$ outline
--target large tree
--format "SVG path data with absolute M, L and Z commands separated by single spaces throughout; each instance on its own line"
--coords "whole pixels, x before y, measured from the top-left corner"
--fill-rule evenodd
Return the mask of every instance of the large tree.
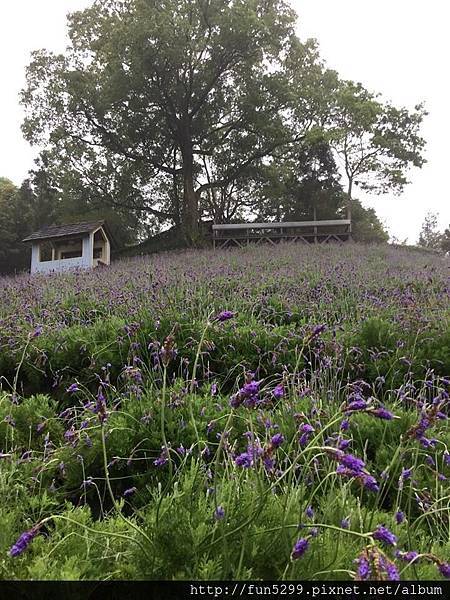
M 87 184 L 98 187 L 111 204 L 129 203 L 134 210 L 144 210 L 160 219 L 180 220 L 187 238 L 193 243 L 197 235 L 200 196 L 208 190 L 221 189 L 239 179 L 249 166 L 269 156 L 277 149 L 300 140 L 314 123 L 318 86 L 315 82 L 323 72 L 313 43 L 302 45 L 294 33 L 295 15 L 285 0 L 98 0 L 92 7 L 69 16 L 70 45 L 63 56 L 43 51 L 35 52 L 27 72 L 27 85 L 22 97 L 27 113 L 23 131 L 30 142 L 46 146 L 49 156 L 60 173 L 71 169 Z M 173 194 L 174 204 L 168 206 L 154 193 L 164 185 L 181 190 L 181 196 Z M 206 176 L 205 162 L 213 160 L 220 164 L 213 181 Z M 125 194 L 120 181 L 130 182 Z

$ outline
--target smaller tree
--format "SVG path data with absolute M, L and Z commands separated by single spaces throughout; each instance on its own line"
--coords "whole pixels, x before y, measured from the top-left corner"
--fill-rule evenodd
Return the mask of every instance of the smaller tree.
M 359 242 L 376 244 L 387 243 L 389 239 L 389 235 L 373 208 L 365 208 L 358 199 L 353 198 L 351 201 L 352 223 L 352 236 L 355 241 Z
M 450 224 L 449 226 L 444 232 L 442 235 L 441 244 L 441 248 L 444 253 L 450 252 Z
M 347 188 L 348 206 L 347 217 L 351 219 L 351 200 L 354 187 L 380 194 L 390 191 L 400 193 L 408 182 L 407 171 L 411 166 L 420 167 L 425 163 L 422 153 L 426 142 L 420 135 L 420 128 L 426 112 L 421 104 L 417 105 L 413 111 L 409 111 L 405 108 L 397 108 L 388 103 L 383 103 L 373 94 L 369 92 L 360 84 L 344 80 L 332 97 L 328 122 L 330 143 L 340 161 L 347 180 Z
M 439 250 L 441 246 L 443 235 L 438 228 L 438 215 L 429 210 L 425 217 L 419 237 L 418 244 L 419 246 L 430 249 Z
M 61 198 L 49 169 L 49 158 L 47 152 L 42 152 L 36 161 L 36 168 L 29 171 L 29 178 L 22 184 L 25 201 L 30 205 L 32 215 L 31 218 L 33 228 L 38 229 L 42 227 L 56 222 L 58 214 L 60 210 Z
M 255 208 L 260 219 L 274 219 L 278 221 L 295 221 L 334 218 L 344 199 L 337 169 L 334 159 L 328 144 L 320 136 L 308 139 L 308 143 L 300 144 L 285 156 L 279 157 L 268 165 L 261 167 L 259 185 L 255 192 L 256 201 Z
M 6 178 L 0 177 L 0 232 L 2 243 L 0 247 L 0 258 L 3 259 L 8 254 L 10 247 L 14 242 L 15 238 L 14 232 L 11 226 L 11 222 L 13 218 L 13 212 L 14 198 L 17 193 L 17 188 L 12 181 Z
M 30 250 L 21 241 L 26 235 L 30 233 L 33 226 L 32 211 L 32 203 L 33 195 L 26 180 L 19 189 L 9 180 L 5 178 L 0 178 L 0 273 L 9 273 L 25 269 L 29 266 L 30 258 Z

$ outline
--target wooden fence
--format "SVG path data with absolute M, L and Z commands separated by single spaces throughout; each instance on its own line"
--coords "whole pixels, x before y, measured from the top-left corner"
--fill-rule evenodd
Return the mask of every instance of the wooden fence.
M 274 245 L 282 241 L 288 242 L 315 243 L 321 244 L 333 242 L 342 243 L 351 240 L 351 221 L 346 219 L 336 220 L 304 221 L 296 222 L 258 223 L 222 224 L 212 226 L 214 248 L 223 248 L 229 246 L 243 247 L 252 243 L 257 244 L 267 242 Z

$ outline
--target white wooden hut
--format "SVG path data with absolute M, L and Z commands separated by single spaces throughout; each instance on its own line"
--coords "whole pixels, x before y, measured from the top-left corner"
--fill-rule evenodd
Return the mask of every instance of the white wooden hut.
M 65 271 L 78 268 L 87 269 L 110 264 L 111 244 L 111 237 L 106 222 L 102 220 L 93 222 L 83 222 L 61 225 L 53 225 L 45 227 L 33 233 L 22 241 L 32 244 L 31 273 L 43 272 L 44 273 Z

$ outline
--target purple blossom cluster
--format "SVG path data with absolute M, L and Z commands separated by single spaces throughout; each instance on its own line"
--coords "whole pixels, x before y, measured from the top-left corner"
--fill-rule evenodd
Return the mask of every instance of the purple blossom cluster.
M 380 581 L 396 581 L 400 579 L 399 571 L 395 563 L 391 560 L 376 546 L 369 546 L 363 549 L 363 550 L 355 561 L 357 569 L 355 575 L 355 579 L 359 581 L 375 580 Z
M 426 435 L 429 429 L 433 428 L 438 422 L 447 420 L 447 414 L 443 411 L 448 411 L 449 403 L 447 393 L 446 393 L 435 398 L 431 404 L 422 404 L 421 412 L 417 423 L 407 431 L 407 435 L 411 438 L 416 439 L 425 448 L 433 448 L 436 446 L 437 440 L 433 438 L 429 439 Z
M 335 472 L 342 477 L 353 478 L 360 482 L 363 487 L 370 491 L 371 491 L 377 494 L 380 488 L 376 480 L 365 468 L 365 462 L 361 459 L 350 454 L 346 454 L 343 450 L 328 450 L 328 452 L 339 464 Z
M 388 528 L 383 525 L 378 525 L 375 531 L 373 532 L 372 537 L 377 540 L 388 546 L 396 546 L 397 542 L 397 538 Z
M 309 547 L 309 542 L 308 538 L 301 538 L 296 541 L 292 551 L 291 556 L 293 560 L 296 560 L 300 558 L 305 554 Z
M 261 401 L 259 394 L 260 394 L 260 381 L 255 381 L 253 378 L 253 374 L 248 374 L 247 380 L 237 393 L 232 396 L 230 400 L 230 407 L 237 408 L 242 405 L 248 408 L 255 408 Z
M 22 533 L 15 543 L 14 543 L 9 552 L 11 557 L 18 557 L 26 551 L 33 540 L 40 532 L 40 526 L 36 526 L 31 529 Z

